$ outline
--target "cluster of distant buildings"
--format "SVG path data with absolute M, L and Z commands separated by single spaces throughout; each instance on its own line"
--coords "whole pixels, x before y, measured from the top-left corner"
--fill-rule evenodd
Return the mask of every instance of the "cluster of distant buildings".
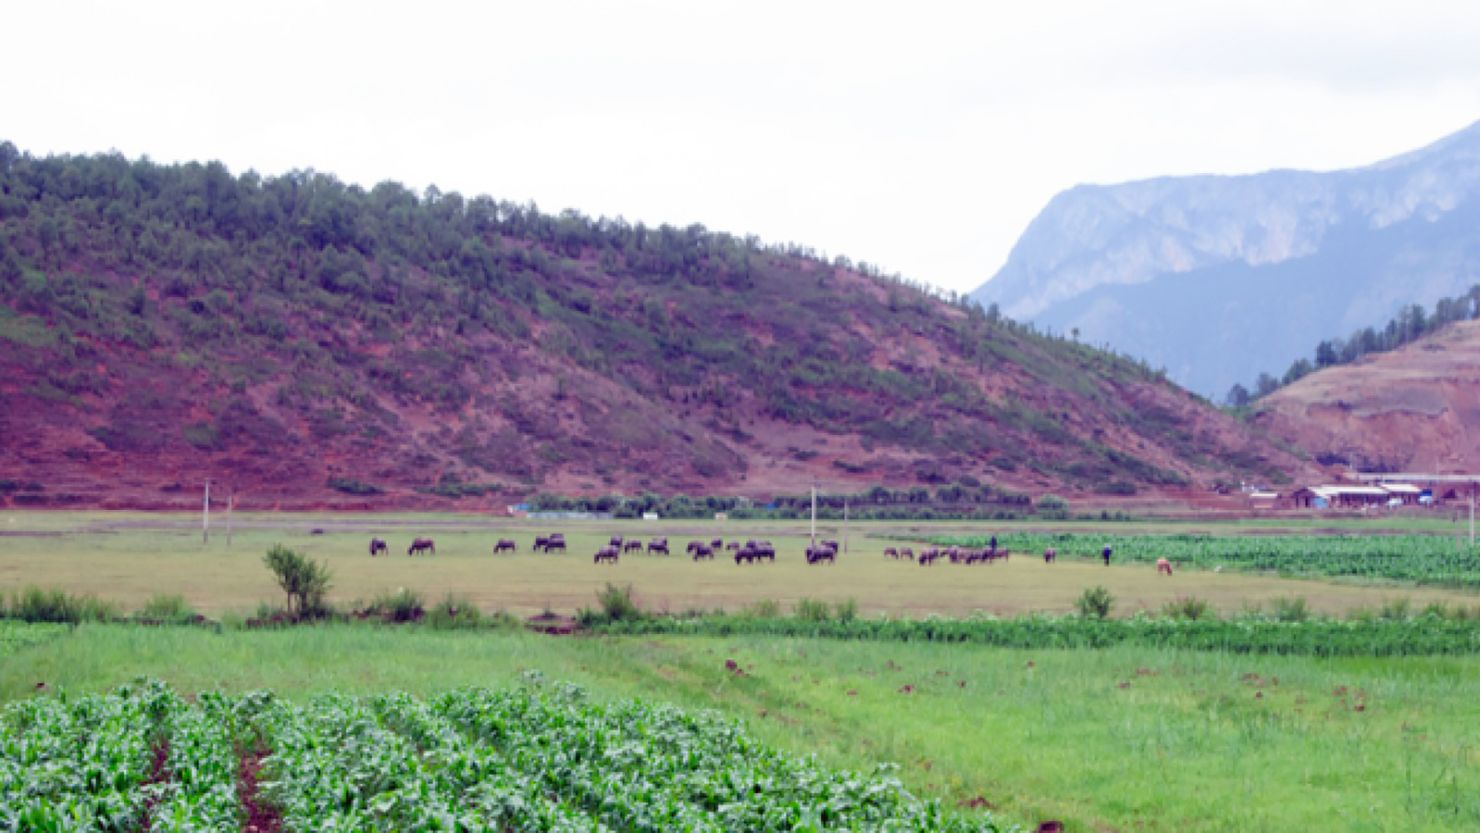
M 1340 509 L 1393 508 L 1408 506 L 1431 506 L 1442 500 L 1456 500 L 1459 496 L 1454 488 L 1436 494 L 1434 489 L 1407 483 L 1378 483 L 1348 484 L 1338 484 L 1301 487 L 1288 493 L 1260 490 L 1245 492 L 1253 508 Z

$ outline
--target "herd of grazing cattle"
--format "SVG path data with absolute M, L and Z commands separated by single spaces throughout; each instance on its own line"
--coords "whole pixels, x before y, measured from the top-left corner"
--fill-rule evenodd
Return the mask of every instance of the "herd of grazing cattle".
M 989 564 L 1010 559 L 1010 550 L 1005 546 L 998 546 L 994 540 L 990 546 L 983 548 L 951 546 L 943 548 L 933 546 L 922 548 L 918 554 L 910 547 L 887 547 L 882 551 L 885 558 L 910 561 L 929 567 L 941 559 L 956 564 Z M 750 539 L 745 541 L 716 539 L 708 541 L 690 540 L 685 551 L 694 561 L 714 559 L 721 552 L 729 552 L 737 565 L 761 561 L 776 562 L 776 550 L 770 541 Z M 670 555 L 667 537 L 651 538 L 645 546 L 640 539 L 613 535 L 607 544 L 598 548 L 593 558 L 594 563 L 618 563 L 621 554 L 640 553 Z M 837 541 L 825 540 L 807 545 L 804 554 L 807 565 L 835 564 L 840 549 Z M 563 533 L 535 536 L 532 551 L 549 554 L 568 551 Z M 436 555 L 435 542 L 429 538 L 415 537 L 408 548 L 407 556 L 425 553 Z M 496 555 L 506 552 L 518 553 L 518 546 L 512 539 L 501 538 L 493 545 L 492 552 Z M 372 557 L 390 552 L 387 542 L 377 537 L 370 540 L 369 553 Z M 1157 573 L 1172 575 L 1172 565 L 1164 557 L 1156 561 Z M 1050 547 L 1043 552 L 1044 563 L 1054 563 L 1058 552 Z
M 750 539 L 745 541 L 733 540 L 727 543 L 718 537 L 709 541 L 691 540 L 685 551 L 694 561 L 715 559 L 716 553 L 728 552 L 737 564 L 747 564 L 759 561 L 776 562 L 776 550 L 770 541 Z M 600 547 L 593 556 L 594 563 L 617 563 L 622 554 L 639 553 L 671 555 L 667 537 L 652 538 L 645 544 L 639 539 L 613 535 L 607 544 Z M 806 548 L 807 563 L 834 563 L 839 546 L 833 541 L 826 541 Z M 549 554 L 568 551 L 563 533 L 535 536 L 532 548 L 534 552 Z M 408 548 L 407 555 L 437 554 L 433 539 L 416 537 Z M 513 539 L 499 538 L 491 549 L 494 555 L 519 551 L 518 545 Z M 385 540 L 377 537 L 370 540 L 369 553 L 372 557 L 383 554 L 389 555 L 389 546 Z

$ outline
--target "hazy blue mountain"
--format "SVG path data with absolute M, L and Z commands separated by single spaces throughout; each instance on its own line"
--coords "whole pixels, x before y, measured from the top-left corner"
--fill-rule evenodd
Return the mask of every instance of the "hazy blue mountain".
M 1272 171 L 1253 175 L 1162 178 L 1107 186 L 1079 186 L 1057 195 L 1029 226 L 996 276 L 973 294 L 983 304 L 997 303 L 1004 313 L 1062 333 L 1078 329 L 1082 341 L 1110 346 L 1166 368 L 1173 379 L 1207 396 L 1220 399 L 1234 382 L 1248 383 L 1262 370 L 1277 375 L 1324 337 L 1344 337 L 1359 327 L 1381 325 L 1403 304 L 1430 304 L 1480 281 L 1480 127 L 1479 123 L 1424 148 L 1363 168 L 1330 172 Z

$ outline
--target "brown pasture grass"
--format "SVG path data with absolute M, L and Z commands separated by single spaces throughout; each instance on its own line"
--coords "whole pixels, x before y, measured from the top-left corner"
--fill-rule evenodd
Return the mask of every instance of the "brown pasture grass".
M 882 558 L 883 547 L 908 543 L 888 536 L 1002 532 L 1010 525 L 915 522 L 852 524 L 848 551 L 835 566 L 807 566 L 802 559 L 808 530 L 806 522 L 608 521 L 535 521 L 440 515 L 238 515 L 228 548 L 221 517 L 215 517 L 211 542 L 202 544 L 198 517 L 140 513 L 0 513 L 0 594 L 33 585 L 95 595 L 135 611 L 156 594 L 181 594 L 192 607 L 207 614 L 252 610 L 263 601 L 281 605 L 282 595 L 261 560 L 268 547 L 278 542 L 327 563 L 334 575 L 329 601 L 344 606 L 404 587 L 432 600 L 453 592 L 485 609 L 528 615 L 547 609 L 568 614 L 595 604 L 596 594 L 608 582 L 632 586 L 638 603 L 647 612 L 735 610 L 771 599 L 788 611 L 802 598 L 834 602 L 856 599 L 860 615 L 943 616 L 1073 611 L 1075 599 L 1090 585 L 1104 585 L 1115 597 L 1114 616 L 1159 609 L 1176 598 L 1198 597 L 1224 614 L 1294 596 L 1305 597 L 1312 612 L 1338 614 L 1406 598 L 1416 608 L 1431 602 L 1475 604 L 1478 596 L 1452 590 L 1291 579 L 1277 576 L 1180 570 L 1172 577 L 1158 575 L 1151 564 L 1103 566 L 1096 561 L 1061 560 L 1052 566 L 1026 554 L 991 566 L 938 565 L 926 568 Z M 722 554 L 715 561 L 694 563 L 682 552 L 688 539 L 770 538 L 778 547 L 777 563 L 739 566 Z M 616 566 L 592 564 L 592 555 L 613 533 L 642 538 L 666 534 L 673 556 L 624 555 Z M 537 555 L 529 551 L 535 534 L 564 530 L 570 546 L 567 554 Z M 405 549 L 414 536 L 434 537 L 438 555 L 407 557 Z M 370 558 L 366 547 L 372 534 L 389 540 L 391 556 Z M 503 536 L 516 540 L 519 554 L 492 556 L 493 543 Z M 837 523 L 819 527 L 819 537 L 841 537 Z

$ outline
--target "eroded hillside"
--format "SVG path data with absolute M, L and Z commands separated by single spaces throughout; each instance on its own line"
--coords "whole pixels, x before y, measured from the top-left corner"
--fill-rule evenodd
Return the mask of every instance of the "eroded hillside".
M 206 476 L 237 491 L 247 505 L 422 504 L 456 496 L 495 504 L 536 491 L 588 494 L 639 491 L 759 495 L 824 486 L 943 483 L 969 474 L 999 490 L 1128 493 L 1199 488 L 1244 477 L 1279 478 L 1302 464 L 1141 365 L 1069 341 L 1047 338 L 843 261 L 829 262 L 692 226 L 652 228 L 429 190 L 421 196 L 391 182 L 366 190 L 314 173 L 232 176 L 220 164 L 165 166 L 115 156 L 32 159 L 0 146 L 0 381 L 0 478 L 12 503 L 154 505 L 185 502 Z
M 1455 323 L 1398 350 L 1367 356 L 1350 365 L 1327 368 L 1311 374 L 1257 401 L 1256 422 L 1310 451 L 1322 462 L 1376 471 L 1473 472 L 1480 468 L 1480 320 Z

